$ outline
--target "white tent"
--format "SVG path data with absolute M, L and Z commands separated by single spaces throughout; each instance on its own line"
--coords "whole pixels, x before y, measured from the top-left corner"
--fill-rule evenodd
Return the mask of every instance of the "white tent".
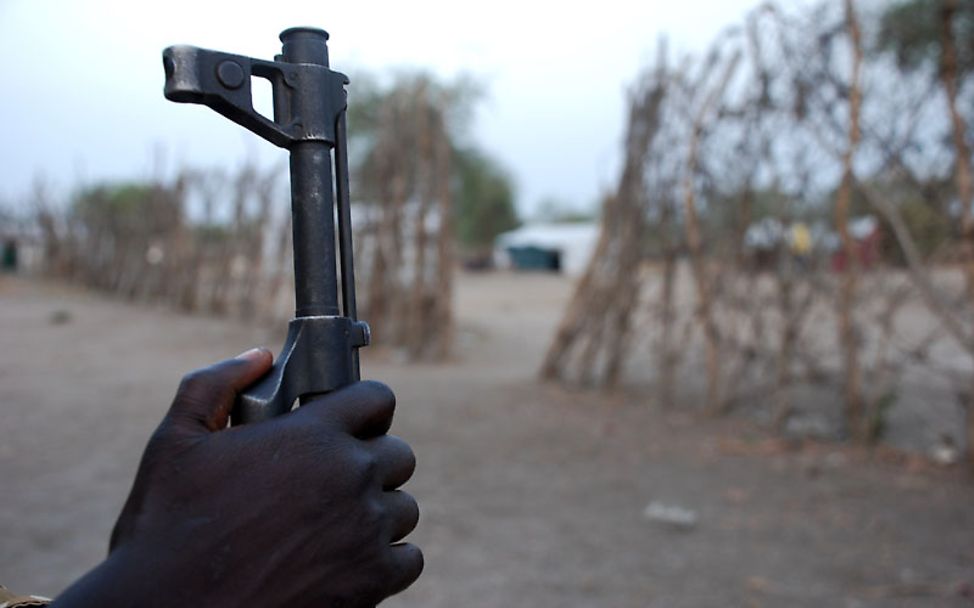
M 576 276 L 583 273 L 595 247 L 599 232 L 599 225 L 595 223 L 563 223 L 559 224 L 530 224 L 502 234 L 495 239 L 494 255 L 496 266 L 503 268 L 513 268 L 516 261 L 511 256 L 511 250 L 533 248 L 556 255 L 558 269 L 567 275 Z

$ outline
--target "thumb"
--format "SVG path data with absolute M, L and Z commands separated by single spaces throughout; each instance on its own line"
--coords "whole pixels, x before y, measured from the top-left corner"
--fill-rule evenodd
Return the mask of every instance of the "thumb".
M 273 357 L 267 349 L 255 348 L 234 357 L 190 373 L 183 378 L 167 416 L 171 424 L 180 429 L 202 433 L 216 431 L 226 427 L 233 404 L 239 393 L 266 373 L 272 367 Z

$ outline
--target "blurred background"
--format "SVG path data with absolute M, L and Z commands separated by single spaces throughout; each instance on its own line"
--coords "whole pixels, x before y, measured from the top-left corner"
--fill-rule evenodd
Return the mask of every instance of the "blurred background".
M 145 443 L 183 373 L 257 344 L 278 348 L 294 306 L 286 153 L 202 107 L 165 101 L 161 49 L 186 44 L 269 59 L 279 51 L 278 32 L 299 23 L 328 29 L 332 67 L 349 75 L 349 136 L 360 315 L 372 325 L 373 345 L 363 351 L 364 375 L 388 382 L 400 397 L 396 431 L 415 447 L 421 466 L 411 486 L 424 514 L 415 538 L 427 554 L 427 573 L 389 606 L 968 606 L 974 599 L 974 308 L 974 179 L 971 152 L 974 111 L 974 4 L 964 0 L 814 0 L 799 2 L 602 3 L 579 11 L 556 3 L 401 3 L 376 6 L 292 2 L 286 7 L 177 2 L 147 10 L 132 2 L 0 1 L 0 72 L 4 77 L 0 215 L 3 273 L 0 277 L 0 433 L 0 582 L 23 592 L 55 594 L 99 560 Z M 270 83 L 254 77 L 254 107 L 270 116 Z

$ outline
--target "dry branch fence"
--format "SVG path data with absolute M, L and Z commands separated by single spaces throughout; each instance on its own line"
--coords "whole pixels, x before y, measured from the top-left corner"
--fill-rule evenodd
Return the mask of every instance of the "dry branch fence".
M 32 196 L 47 274 L 138 301 L 169 304 L 181 310 L 271 321 L 285 321 L 293 315 L 292 235 L 285 168 L 261 168 L 249 161 L 233 171 L 184 169 L 171 178 L 133 184 L 115 184 L 85 188 L 66 201 L 53 201 L 40 186 Z M 453 146 L 447 123 L 451 100 L 426 78 L 413 78 L 376 100 L 377 137 L 359 156 L 353 175 L 362 187 L 355 190 L 353 205 L 359 310 L 370 323 L 376 342 L 411 359 L 439 360 L 448 357 L 452 338 L 452 282 L 454 259 L 451 159 Z
M 602 207 L 602 232 L 593 260 L 579 283 L 541 368 L 541 377 L 598 388 L 640 383 L 664 407 L 687 402 L 702 403 L 714 414 L 747 405 L 779 430 L 796 429 L 813 417 L 833 415 L 835 434 L 867 442 L 883 435 L 892 408 L 936 409 L 951 422 L 938 425 L 934 441 L 974 444 L 974 300 L 971 296 L 972 233 L 969 137 L 961 99 L 969 99 L 971 86 L 963 87 L 951 58 L 955 13 L 940 11 L 943 65 L 936 75 L 905 71 L 875 45 L 880 6 L 844 0 L 801 11 L 767 3 L 720 36 L 705 57 L 673 60 L 661 44 L 654 65 L 639 78 L 631 93 L 623 163 L 618 185 Z
M 281 189 L 281 167 L 263 170 L 248 162 L 234 171 L 183 169 L 170 179 L 157 178 L 146 183 L 89 187 L 74 195 L 70 202 L 55 202 L 38 187 L 33 201 L 45 251 L 43 257 L 46 274 L 138 301 L 169 304 L 181 310 L 269 320 L 288 317 L 293 299 L 286 296 L 291 286 L 290 226 Z

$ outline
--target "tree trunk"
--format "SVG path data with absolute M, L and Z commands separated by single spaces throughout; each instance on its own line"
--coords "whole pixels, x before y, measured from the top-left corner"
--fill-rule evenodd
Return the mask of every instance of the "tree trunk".
M 957 100 L 959 89 L 957 52 L 953 30 L 954 19 L 959 6 L 958 0 L 944 0 L 941 12 L 940 35 L 942 48 L 940 72 L 940 77 L 947 101 L 952 130 L 952 137 L 955 150 L 955 183 L 961 208 L 962 253 L 965 272 L 967 298 L 969 303 L 974 303 L 974 216 L 971 211 L 974 200 L 974 180 L 971 167 L 971 154 L 967 141 L 967 124 L 958 106 Z
M 650 146 L 658 130 L 661 107 L 666 91 L 664 60 L 662 55 L 655 72 L 646 76 L 641 90 L 631 96 L 625 144 L 625 161 L 615 195 L 606 198 L 603 204 L 599 239 L 585 273 L 579 282 L 544 359 L 540 372 L 542 378 L 607 387 L 618 383 L 631 341 L 628 333 L 642 286 L 639 276 L 646 230 L 647 198 L 644 185 L 645 165 Z
M 741 54 L 737 51 L 726 64 L 720 79 L 711 90 L 705 91 L 706 82 L 701 81 L 694 94 L 702 97 L 692 122 L 683 186 L 683 207 L 686 238 L 697 297 L 697 315 L 702 326 L 705 343 L 705 365 L 707 380 L 706 400 L 708 409 L 713 413 L 724 413 L 727 403 L 721 396 L 720 333 L 717 323 L 712 281 L 704 256 L 703 245 L 696 201 L 695 181 L 699 158 L 699 148 L 705 124 L 710 118 L 710 112 L 724 92 L 739 64 Z
M 853 162 L 860 138 L 859 119 L 861 100 L 860 68 L 862 59 L 861 35 L 852 0 L 845 0 L 846 26 L 852 44 L 853 62 L 849 98 L 849 122 L 847 147 L 843 157 L 843 177 L 836 195 L 835 216 L 836 229 L 839 234 L 845 263 L 843 267 L 837 302 L 838 338 L 842 354 L 843 372 L 843 385 L 847 428 L 852 437 L 858 441 L 864 441 L 866 437 L 864 404 L 861 385 L 861 367 L 855 314 L 858 273 L 858 254 L 855 243 L 849 231 L 849 208 L 851 203 L 853 179 Z

